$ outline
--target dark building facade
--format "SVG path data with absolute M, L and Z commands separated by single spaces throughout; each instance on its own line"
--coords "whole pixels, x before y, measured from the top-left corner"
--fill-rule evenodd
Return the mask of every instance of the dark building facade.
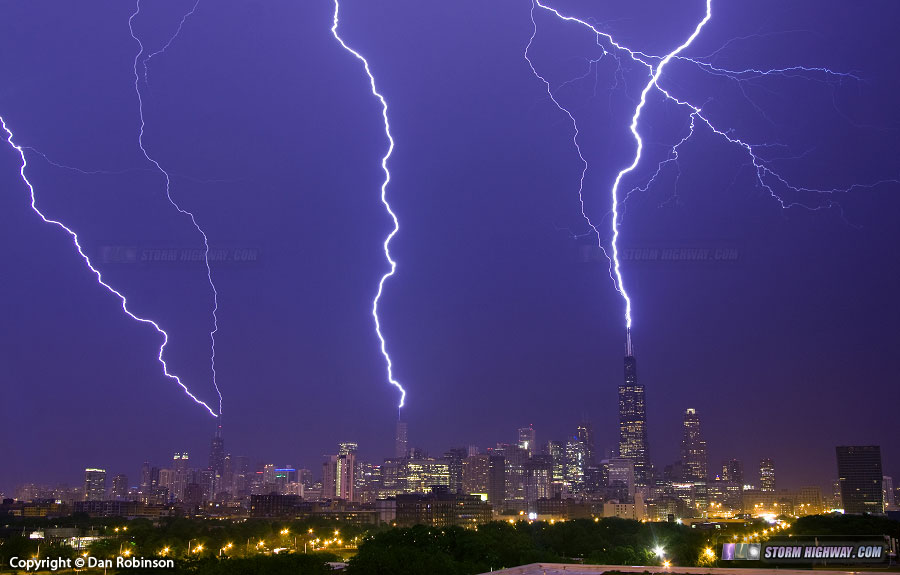
M 722 463 L 722 480 L 732 482 L 739 484 L 744 484 L 744 478 L 743 465 L 741 461 L 736 459 L 730 459 Z
M 408 438 L 408 430 L 407 423 L 399 420 L 396 423 L 394 442 L 395 446 L 395 458 L 404 458 L 409 457 Z
M 299 495 L 285 495 L 273 493 L 266 495 L 252 495 L 251 500 L 250 513 L 252 517 L 287 517 L 294 516 L 301 504 L 302 500 Z
M 883 476 L 880 446 L 837 446 L 836 452 L 842 504 L 845 513 L 854 514 L 860 514 L 869 513 L 880 514 L 884 513 Z
M 624 372 L 625 378 L 624 385 L 620 385 L 618 389 L 619 415 L 619 449 L 620 457 L 634 461 L 635 480 L 638 485 L 647 486 L 651 473 L 651 466 L 649 460 L 646 419 L 644 386 L 638 383 L 636 371 L 636 360 L 633 351 L 630 328 L 626 333 L 626 356 L 624 360 Z
M 449 475 L 449 488 L 451 493 L 458 493 L 463 491 L 463 461 L 467 456 L 467 450 L 463 448 L 453 448 L 444 453 L 444 458 L 447 462 Z
M 217 426 L 216 432 L 211 441 L 209 459 L 208 470 L 212 472 L 213 481 L 210 487 L 211 495 L 218 491 L 222 490 L 223 484 L 222 479 L 225 474 L 225 461 L 226 457 L 221 424 Z
M 467 526 L 471 527 L 490 522 L 493 514 L 491 505 L 478 496 L 450 493 L 448 489 L 441 487 L 435 487 L 430 494 L 401 494 L 396 497 L 396 523 L 400 526 L 422 525 L 439 527 L 454 526 Z

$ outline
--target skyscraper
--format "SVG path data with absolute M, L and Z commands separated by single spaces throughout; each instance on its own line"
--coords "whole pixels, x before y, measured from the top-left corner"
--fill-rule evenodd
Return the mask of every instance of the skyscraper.
M 685 411 L 683 422 L 683 435 L 681 447 L 681 456 L 683 468 L 683 478 L 688 481 L 706 481 L 708 477 L 708 465 L 706 441 L 702 438 L 700 419 L 695 409 L 690 408 Z
M 174 479 L 174 490 L 173 497 L 177 500 L 183 500 L 185 488 L 190 481 L 188 474 L 189 455 L 187 451 L 180 453 L 175 453 L 173 457 Z
M 587 466 L 595 464 L 595 449 L 594 438 L 591 424 L 584 420 L 577 428 L 576 435 L 577 439 L 584 445 L 585 461 Z
M 150 496 L 151 468 L 149 461 L 145 461 L 142 466 L 141 471 L 140 491 L 141 501 L 147 503 Z
M 101 501 L 105 499 L 106 491 L 106 470 L 95 468 L 85 468 L 84 493 L 84 499 L 87 501 Z
M 529 427 L 518 428 L 518 447 L 527 451 L 530 458 L 534 454 L 536 445 L 535 442 L 535 431 L 532 425 L 527 426 Z
M 565 445 L 565 462 L 564 479 L 572 491 L 576 493 L 582 492 L 584 487 L 584 477 L 587 466 L 587 458 L 585 446 L 583 442 L 579 440 L 577 436 L 573 436 Z
M 222 425 L 218 424 L 215 434 L 211 441 L 208 469 L 213 471 L 220 476 L 224 474 L 224 463 L 225 457 L 224 440 L 222 436 Z
M 355 501 L 355 480 L 356 452 L 354 450 L 339 454 L 336 461 L 335 478 L 335 497 L 349 501 Z
M 630 327 L 626 332 L 626 355 L 624 361 L 624 370 L 625 378 L 624 385 L 618 386 L 619 416 L 619 456 L 634 461 L 635 475 L 635 482 L 641 486 L 647 486 L 651 471 L 651 466 L 649 460 L 647 436 L 644 391 L 644 386 L 637 381 L 636 368 L 636 361 L 633 351 Z
M 768 492 L 774 492 L 776 488 L 775 465 L 773 460 L 769 458 L 763 458 L 760 462 L 759 470 L 760 490 Z
M 328 456 L 323 465 L 323 497 L 341 499 L 354 502 L 356 493 L 355 485 L 356 481 L 356 454 L 358 446 L 356 442 L 344 442 L 339 444 L 339 454 Z
M 842 504 L 845 513 L 854 514 L 873 513 L 880 514 L 884 512 L 884 496 L 882 488 L 883 476 L 880 446 L 837 446 L 836 450 L 838 471 L 840 483 Z
M 395 437 L 395 457 L 400 458 L 408 457 L 409 454 L 407 428 L 407 423 L 398 420 L 396 424 Z
M 467 450 L 464 448 L 453 448 L 444 453 L 443 459 L 447 461 L 449 474 L 449 491 L 452 493 L 459 493 L 462 491 L 463 461 L 467 456 Z
M 128 491 L 128 478 L 124 475 L 121 474 L 114 476 L 112 483 L 111 498 L 118 501 L 123 501 L 127 499 Z
M 470 456 L 463 460 L 463 492 L 467 494 L 479 493 L 487 495 L 488 502 L 497 510 L 502 510 L 505 496 L 505 461 L 503 456 L 486 454 Z
M 551 456 L 538 454 L 524 463 L 525 477 L 525 500 L 529 511 L 534 510 L 534 504 L 538 499 L 545 498 L 550 498 L 552 495 L 551 487 L 553 462 Z
M 633 460 L 624 458 L 613 458 L 608 461 L 608 486 L 612 488 L 614 493 L 618 493 L 617 498 L 621 498 L 621 496 L 633 497 L 635 493 L 635 477 L 634 464 Z
M 722 469 L 722 478 L 723 480 L 743 485 L 744 481 L 743 466 L 741 461 L 736 459 L 732 459 L 727 461 L 723 462 Z
M 222 426 L 219 422 L 214 436 L 211 441 L 209 457 L 208 470 L 212 472 L 211 496 L 220 491 L 223 491 L 222 479 L 225 471 L 225 455 L 224 440 L 222 436 Z

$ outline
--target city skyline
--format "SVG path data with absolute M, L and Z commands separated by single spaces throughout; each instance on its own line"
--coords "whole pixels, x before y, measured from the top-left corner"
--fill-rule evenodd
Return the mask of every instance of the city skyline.
M 373 327 L 372 298 L 387 267 L 382 245 L 392 225 L 379 196 L 386 147 L 382 111 L 359 61 L 335 42 L 333 2 L 231 6 L 186 3 L 96 8 L 12 3 L 0 21 L 0 112 L 22 154 L 6 144 L 0 152 L 0 240 L 7 248 L 0 372 L 8 433 L 0 437 L 0 490 L 38 479 L 75 481 L 87 466 L 133 477 L 135 461 L 164 461 L 175 452 L 206 453 L 213 428 L 221 422 L 231 454 L 314 467 L 343 440 L 359 441 L 359 458 L 374 461 L 398 451 L 397 417 L 409 426 L 409 445 L 437 455 L 457 446 L 520 442 L 519 430 L 533 423 L 536 436 L 564 442 L 587 422 L 598 454 L 620 445 L 623 302 L 584 216 L 609 226 L 609 187 L 635 151 L 629 122 L 645 79 L 639 65 L 616 70 L 592 34 L 526 2 L 487 8 L 474 1 L 424 7 L 405 0 L 381 7 L 350 0 L 341 5 L 341 37 L 365 56 L 390 107 L 392 134 L 390 201 L 402 225 L 391 246 L 397 269 L 381 299 L 381 327 L 408 400 L 399 414 Z M 823 210 L 784 209 L 747 174 L 746 158 L 702 127 L 646 190 L 643 185 L 690 124 L 683 108 L 651 98 L 642 125 L 647 155 L 622 206 L 619 247 L 633 312 L 634 347 L 624 354 L 639 359 L 645 449 L 658 468 L 681 457 L 685 409 L 700 414 L 710 473 L 734 457 L 753 478 L 761 458 L 775 460 L 779 485 L 803 485 L 835 476 L 834 448 L 843 445 L 880 445 L 886 475 L 900 476 L 896 389 L 900 278 L 900 233 L 892 218 L 900 203 L 896 184 L 831 194 L 840 205 Z M 900 82 L 891 17 L 898 7 L 881 1 L 852 13 L 817 3 L 722 3 L 686 56 L 712 55 L 709 64 L 770 69 L 798 64 L 840 71 L 759 77 L 740 83 L 674 60 L 663 86 L 709 107 L 704 111 L 754 142 L 770 143 L 771 163 L 812 188 L 896 179 L 900 113 L 894 103 Z M 683 10 L 573 1 L 565 8 L 651 54 L 670 54 L 696 27 L 703 3 Z M 119 301 L 96 283 L 67 235 L 37 218 L 20 171 L 23 156 L 38 207 L 76 230 L 85 251 L 140 317 L 152 318 L 168 331 L 165 359 L 197 398 L 224 411 L 219 423 L 159 369 L 160 334 L 123 314 Z M 196 216 L 216 257 L 203 266 L 203 240 L 172 199 Z M 561 102 L 578 120 L 578 150 Z M 153 57 L 141 76 L 139 52 Z
M 377 463 L 357 459 L 358 442 L 340 442 L 337 454 L 324 456 L 320 473 L 298 466 L 250 463 L 250 458 L 226 453 L 221 424 L 211 439 L 206 468 L 186 452 L 176 452 L 165 469 L 144 461 L 137 485 L 129 485 L 128 476 L 120 473 L 113 476 L 103 468 L 85 467 L 83 487 L 24 485 L 16 489 L 16 500 L 4 497 L 3 508 L 17 514 L 49 516 L 80 510 L 94 516 L 160 516 L 175 512 L 195 515 L 272 517 L 309 512 L 346 512 L 350 521 L 359 512 L 378 522 L 391 521 L 379 515 L 389 509 L 398 513 L 400 504 L 417 506 L 424 499 L 478 503 L 481 521 L 527 514 L 529 518 L 573 518 L 587 514 L 655 521 L 694 521 L 709 518 L 768 518 L 840 512 L 851 514 L 881 514 L 898 512 L 892 476 L 884 475 L 880 446 L 836 446 L 835 451 L 839 477 L 829 490 L 814 485 L 786 488 L 777 482 L 777 465 L 768 457 L 759 461 L 758 482 L 752 483 L 739 460 L 724 461 L 720 473 L 703 470 L 705 456 L 699 414 L 691 408 L 685 411 L 682 459 L 639 479 L 635 466 L 644 456 L 636 453 L 629 459 L 615 452 L 596 457 L 590 424 L 582 422 L 566 442 L 547 440 L 539 450 L 530 448 L 536 437 L 533 425 L 518 430 L 519 443 L 499 443 L 482 451 L 476 446 L 449 450 L 436 457 L 415 448 Z
M 616 446 L 598 446 L 594 440 L 591 423 L 583 421 L 573 426 L 573 431 L 561 437 L 543 438 L 533 424 L 514 430 L 507 436 L 485 444 L 462 443 L 431 449 L 409 442 L 407 422 L 397 420 L 393 433 L 393 450 L 375 455 L 370 447 L 358 461 L 359 442 L 340 441 L 337 455 L 326 455 L 314 461 L 301 461 L 288 455 L 275 459 L 235 453 L 224 447 L 223 424 L 220 419 L 208 444 L 208 451 L 195 451 L 194 459 L 190 459 L 188 451 L 174 451 L 174 480 L 179 499 L 184 487 L 184 473 L 188 462 L 201 464 L 190 469 L 212 471 L 219 476 L 225 471 L 227 456 L 233 466 L 236 457 L 247 470 L 281 466 L 296 470 L 311 471 L 314 477 L 321 476 L 327 483 L 328 473 L 317 471 L 323 464 L 332 468 L 331 478 L 340 477 L 341 462 L 349 455 L 353 458 L 344 465 L 344 478 L 357 462 L 372 462 L 377 466 L 381 460 L 409 457 L 415 454 L 436 459 L 446 458 L 449 452 L 457 448 L 487 454 L 504 445 L 514 445 L 534 455 L 547 454 L 550 442 L 558 444 L 563 457 L 567 438 L 585 442 L 585 458 L 592 464 L 623 457 Z M 706 441 L 700 433 L 701 415 L 692 407 L 683 411 L 681 447 L 675 457 L 662 461 L 649 460 L 655 477 L 665 477 L 673 463 L 678 466 L 678 472 L 686 480 L 712 480 L 733 481 L 763 491 L 794 490 L 814 484 L 826 495 L 842 475 L 837 461 L 833 470 L 822 472 L 813 469 L 801 480 L 785 479 L 774 459 L 764 456 L 750 461 L 734 457 L 717 461 L 710 459 Z M 23 485 L 35 485 L 47 487 L 78 485 L 66 480 L 49 481 L 32 478 L 1 490 L 8 498 Z M 133 481 L 127 486 L 132 489 L 144 483 L 150 460 L 145 460 L 140 473 L 132 474 L 133 470 L 113 469 L 107 474 L 111 478 L 141 478 L 140 484 Z M 896 463 L 883 462 L 879 445 L 878 458 L 886 477 L 894 477 L 888 472 Z M 638 487 L 642 483 L 635 469 L 632 478 Z M 626 364 L 633 359 L 633 355 L 626 355 Z M 100 472 L 101 468 L 84 468 L 85 472 L 94 469 Z M 352 493 L 352 488 L 345 488 L 344 494 Z M 523 445 L 523 437 L 529 441 Z M 405 447 L 401 456 L 401 444 Z M 584 429 L 590 430 L 582 436 Z M 839 446 L 831 449 L 845 449 Z

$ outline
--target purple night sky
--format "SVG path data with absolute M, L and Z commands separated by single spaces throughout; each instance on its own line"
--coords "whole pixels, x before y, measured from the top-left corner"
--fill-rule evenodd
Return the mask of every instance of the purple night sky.
M 583 417 L 593 422 L 600 454 L 617 442 L 616 386 L 623 380 L 623 305 L 601 260 L 593 259 L 578 201 L 579 163 L 568 118 L 554 106 L 523 56 L 532 31 L 531 0 L 432 2 L 343 0 L 340 35 L 367 58 L 388 105 L 395 147 L 388 196 L 401 224 L 391 248 L 398 270 L 387 285 L 380 312 L 397 376 L 406 388 L 410 442 L 436 455 L 453 446 L 515 441 L 515 429 L 533 422 L 540 442 L 570 435 Z M 360 64 L 331 36 L 332 1 L 201 2 L 170 47 L 152 59 L 144 88 L 145 147 L 172 175 L 172 196 L 196 215 L 217 253 L 257 253 L 256 262 L 214 261 L 211 270 L 219 292 L 217 364 L 227 451 L 259 461 L 313 468 L 342 441 L 359 441 L 362 460 L 390 456 L 398 393 L 387 384 L 369 310 L 378 280 L 387 269 L 381 244 L 391 224 L 378 197 L 386 141 L 379 109 Z M 620 248 L 736 250 L 737 260 L 703 262 L 625 261 L 623 271 L 632 302 L 639 380 L 646 385 L 651 458 L 658 467 L 677 460 L 683 409 L 698 408 L 710 450 L 710 469 L 727 457 L 742 459 L 751 479 L 759 457 L 774 458 L 780 486 L 825 485 L 836 475 L 835 444 L 880 444 L 886 473 L 900 476 L 898 417 L 900 286 L 900 184 L 886 184 L 834 196 L 842 208 L 784 210 L 755 183 L 745 155 L 706 130 L 699 130 L 653 187 L 630 196 L 621 230 Z M 138 46 L 127 28 L 134 2 L 0 1 L 0 113 L 22 146 L 32 146 L 55 163 L 107 173 L 86 174 L 52 165 L 35 151 L 25 150 L 39 208 L 76 230 L 108 282 L 127 295 L 135 313 L 155 320 L 171 335 L 165 358 L 195 394 L 216 404 L 209 363 L 211 294 L 202 262 L 116 262 L 120 255 L 203 248 L 200 234 L 165 199 L 165 182 L 138 148 L 139 114 L 132 69 Z M 136 478 L 143 460 L 162 465 L 182 449 L 203 467 L 216 421 L 160 372 L 157 332 L 124 316 L 116 299 L 96 284 L 66 235 L 32 213 L 14 149 L 0 145 L 0 241 L 4 247 L 2 296 L 0 490 L 9 495 L 20 482 L 78 484 L 87 465 Z M 862 81 L 821 76 L 757 78 L 740 85 L 673 62 L 666 88 L 700 103 L 720 125 L 751 141 L 784 144 L 766 150 L 781 172 L 800 185 L 831 188 L 900 177 L 900 51 L 895 30 L 900 8 L 896 2 L 840 3 L 713 0 L 713 18 L 686 54 L 700 58 L 724 47 L 714 62 L 734 68 L 824 67 L 857 74 Z M 557 92 L 579 121 L 583 154 L 590 164 L 584 190 L 587 212 L 608 230 L 609 189 L 616 173 L 634 157 L 628 125 L 643 82 L 640 68 L 601 59 L 592 35 L 541 12 L 531 57 L 554 87 L 590 72 Z M 703 13 L 703 2 L 545 0 L 647 53 L 665 54 L 686 39 Z M 641 124 L 648 155 L 626 188 L 642 183 L 688 126 L 687 113 L 656 97 Z M 196 0 L 145 1 L 133 27 L 149 51 L 162 48 Z

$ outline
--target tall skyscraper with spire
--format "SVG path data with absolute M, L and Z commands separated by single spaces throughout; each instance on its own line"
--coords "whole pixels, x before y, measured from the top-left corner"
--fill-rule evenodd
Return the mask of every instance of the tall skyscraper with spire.
M 217 426 L 215 434 L 211 441 L 210 448 L 208 470 L 210 473 L 210 477 L 212 484 L 210 485 L 211 497 L 225 486 L 222 481 L 225 471 L 225 455 L 224 439 L 222 433 L 222 426 L 220 422 Z
M 396 422 L 395 435 L 395 457 L 400 458 L 404 458 L 409 456 L 408 437 L 408 432 L 407 423 L 399 420 Z
M 646 421 L 644 385 L 638 383 L 630 327 L 626 331 L 626 355 L 624 359 L 624 384 L 618 387 L 619 417 L 619 451 L 620 457 L 632 460 L 634 464 L 635 483 L 640 486 L 648 486 L 651 474 L 651 466 L 649 460 Z

